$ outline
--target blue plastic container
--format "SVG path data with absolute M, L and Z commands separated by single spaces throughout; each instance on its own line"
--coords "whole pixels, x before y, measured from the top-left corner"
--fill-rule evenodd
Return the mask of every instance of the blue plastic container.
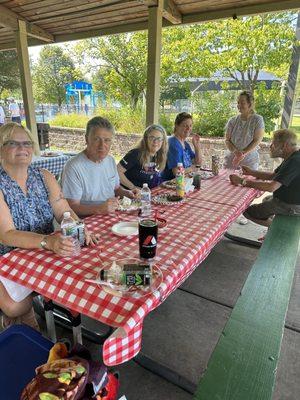
M 54 344 L 45 338 L 38 332 L 26 325 L 14 325 L 0 333 L 0 400 L 19 400 L 23 389 L 31 380 L 35 375 L 35 368 L 45 363 L 48 358 L 49 351 Z

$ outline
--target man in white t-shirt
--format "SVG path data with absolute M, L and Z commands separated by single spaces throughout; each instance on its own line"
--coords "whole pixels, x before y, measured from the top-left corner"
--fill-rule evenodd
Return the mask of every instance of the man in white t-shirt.
M 19 105 L 16 103 L 14 99 L 12 99 L 10 104 L 9 105 L 9 110 L 11 114 L 11 118 L 12 122 L 15 122 L 21 124 L 21 120 L 20 111 Z
M 135 190 L 132 191 L 123 189 L 120 185 L 116 164 L 114 158 L 109 153 L 114 133 L 114 129 L 111 123 L 107 119 L 100 117 L 94 117 L 87 123 L 86 134 L 86 149 L 68 161 L 65 166 L 62 181 L 63 193 L 70 205 L 77 215 L 84 217 L 94 214 L 106 214 L 114 212 L 118 206 L 118 196 L 125 196 L 131 198 L 135 198 L 139 191 Z
M 0 126 L 2 126 L 5 122 L 5 113 L 3 108 L 1 104 L 0 105 Z

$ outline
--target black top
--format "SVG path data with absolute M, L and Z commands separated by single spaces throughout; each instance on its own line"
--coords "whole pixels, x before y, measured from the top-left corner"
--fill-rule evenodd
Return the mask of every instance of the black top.
M 150 188 L 156 187 L 162 182 L 161 178 L 161 174 L 156 168 L 155 157 L 152 157 L 149 164 L 143 167 L 140 162 L 139 157 L 139 149 L 132 149 L 123 157 L 120 163 L 126 170 L 125 175 L 134 185 L 138 187 L 142 187 L 143 183 L 147 183 Z
M 300 150 L 293 153 L 285 160 L 275 170 L 275 177 L 272 179 L 279 182 L 283 185 L 273 193 L 273 196 L 289 204 L 300 205 Z

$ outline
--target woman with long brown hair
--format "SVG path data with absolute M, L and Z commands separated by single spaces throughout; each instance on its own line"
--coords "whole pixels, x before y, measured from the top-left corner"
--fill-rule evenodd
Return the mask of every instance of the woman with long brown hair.
M 147 127 L 142 138 L 136 147 L 128 152 L 122 159 L 117 166 L 121 184 L 125 187 L 131 190 L 142 187 L 143 183 L 147 183 L 150 188 L 157 186 L 161 183 L 161 171 L 163 171 L 165 167 L 168 148 L 166 130 L 160 125 L 154 124 Z

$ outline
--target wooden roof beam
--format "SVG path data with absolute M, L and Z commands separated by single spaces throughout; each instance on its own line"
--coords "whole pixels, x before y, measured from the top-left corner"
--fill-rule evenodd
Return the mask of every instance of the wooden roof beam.
M 5 7 L 0 4 L 0 25 L 10 29 L 13 31 L 19 31 L 19 21 L 23 21 L 26 23 L 27 35 L 39 39 L 46 42 L 53 42 L 55 37 L 38 26 L 27 21 L 22 17 L 14 12 Z
M 178 9 L 173 0 L 164 0 L 164 5 L 162 13 L 164 18 L 169 21 L 173 24 L 181 24 L 182 22 L 182 16 Z
M 299 0 L 288 0 L 282 1 L 277 0 L 272 2 L 266 3 L 262 1 L 257 4 L 247 6 L 233 7 L 229 9 L 224 9 L 213 11 L 208 11 L 184 15 L 182 23 L 184 24 L 197 23 L 215 20 L 219 19 L 223 19 L 242 16 L 253 15 L 262 14 L 260 13 L 278 12 L 288 10 L 295 10 L 299 9 Z
M 182 22 L 182 16 L 173 0 L 163 0 L 163 5 L 162 14 L 164 18 L 173 24 L 181 24 Z M 149 7 L 156 6 L 158 6 L 158 0 L 137 0 L 141 3 Z

